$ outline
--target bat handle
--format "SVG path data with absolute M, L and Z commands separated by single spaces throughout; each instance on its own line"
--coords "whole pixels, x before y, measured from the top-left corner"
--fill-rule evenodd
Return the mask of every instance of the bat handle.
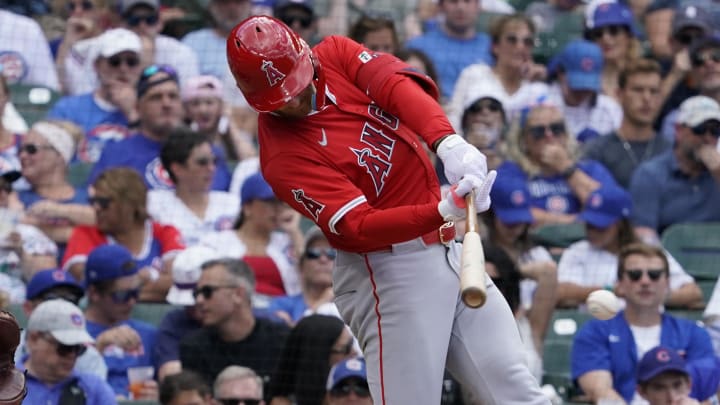
M 471 190 L 465 197 L 466 207 L 466 232 L 478 232 L 477 213 L 475 206 L 475 191 Z

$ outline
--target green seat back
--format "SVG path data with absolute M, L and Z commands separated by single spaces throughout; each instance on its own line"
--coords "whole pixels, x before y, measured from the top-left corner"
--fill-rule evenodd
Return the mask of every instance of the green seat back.
M 21 328 L 25 328 L 27 325 L 27 317 L 24 312 L 21 304 L 10 304 L 7 309 L 16 319 L 18 323 Z
M 44 119 L 47 113 L 59 98 L 62 95 L 58 92 L 43 86 L 20 84 L 15 84 L 10 86 L 11 100 L 13 104 L 21 115 L 26 121 L 29 126 L 40 120 Z
M 133 309 L 131 317 L 138 320 L 144 321 L 157 327 L 168 312 L 179 307 L 170 304 L 160 303 L 137 303 Z
M 79 162 L 75 162 L 68 166 L 67 179 L 73 186 L 78 187 L 85 187 L 87 183 L 90 173 L 93 167 L 93 163 Z
M 683 267 L 687 272 L 698 280 L 716 280 L 720 272 L 720 223 L 688 223 L 672 225 L 663 232 L 661 240 L 663 245 Z

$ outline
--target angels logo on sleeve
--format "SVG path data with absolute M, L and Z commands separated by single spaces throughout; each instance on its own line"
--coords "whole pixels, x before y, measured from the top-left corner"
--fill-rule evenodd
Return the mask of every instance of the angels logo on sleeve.
M 292 191 L 295 200 L 304 206 L 307 211 L 317 223 L 320 213 L 325 207 L 325 205 L 305 195 L 304 189 L 293 189 Z

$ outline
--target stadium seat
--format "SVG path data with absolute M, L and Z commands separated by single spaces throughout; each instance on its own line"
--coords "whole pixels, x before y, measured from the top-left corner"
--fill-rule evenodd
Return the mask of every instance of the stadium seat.
M 583 224 L 574 223 L 572 224 L 557 224 L 540 226 L 530 231 L 530 238 L 537 244 L 546 247 L 550 252 L 554 259 L 558 261 L 564 249 L 576 242 L 585 238 L 585 229 Z
M 93 163 L 75 162 L 69 165 L 67 175 L 67 179 L 69 183 L 76 187 L 85 187 L 91 171 L 93 167 Z
M 715 287 L 717 280 L 713 279 L 707 280 L 696 280 L 696 282 L 699 286 L 703 294 L 704 301 L 707 305 L 711 297 Z
M 29 126 L 40 120 L 45 118 L 48 111 L 60 97 L 60 93 L 51 89 L 42 86 L 19 84 L 10 85 L 11 101 Z
M 500 13 L 482 12 L 479 16 L 477 21 L 476 26 L 477 31 L 482 32 L 489 34 L 489 30 L 493 22 L 493 20 L 504 15 Z
M 568 398 L 573 396 L 574 390 L 571 378 L 570 363 L 571 365 L 571 352 L 573 340 L 576 332 L 585 322 L 591 318 L 589 314 L 581 312 L 575 309 L 559 309 L 554 312 L 547 335 L 544 342 L 543 353 L 543 384 L 551 384 L 563 398 Z
M 137 303 L 133 309 L 131 316 L 134 319 L 140 320 L 151 324 L 157 327 L 167 312 L 180 307 L 169 304 L 161 303 Z
M 672 225 L 663 232 L 661 239 L 663 245 L 684 268 L 687 272 L 698 280 L 716 280 L 720 272 L 720 223 L 687 223 Z
M 11 313 L 16 319 L 18 323 L 21 328 L 25 328 L 27 324 L 27 318 L 24 311 L 23 312 L 22 304 L 10 304 L 6 310 Z

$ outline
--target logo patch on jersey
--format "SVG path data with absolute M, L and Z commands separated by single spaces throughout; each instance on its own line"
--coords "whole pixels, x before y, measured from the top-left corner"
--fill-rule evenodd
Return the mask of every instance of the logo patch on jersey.
M 567 199 L 563 196 L 550 196 L 547 200 L 546 205 L 546 209 L 551 212 L 562 213 L 567 212 L 569 205 Z
M 385 184 L 385 180 L 390 171 L 392 163 L 373 153 L 368 147 L 361 150 L 350 148 L 357 155 L 357 161 L 359 165 L 365 167 L 373 182 L 376 190 L 376 195 L 380 194 Z
M 303 205 L 306 210 L 317 223 L 320 213 L 325 207 L 325 205 L 305 195 L 304 189 L 295 189 L 291 190 L 296 201 Z
M 359 60 L 364 64 L 365 63 L 367 63 L 373 59 L 373 56 L 369 53 L 366 51 L 362 51 L 358 56 Z
M 361 141 L 370 146 L 375 150 L 383 155 L 386 159 L 390 160 L 394 149 L 395 141 L 383 133 L 381 129 L 376 128 L 366 122 L 361 133 Z
M 391 114 L 381 109 L 375 104 L 368 104 L 368 112 L 370 116 L 376 118 L 382 123 L 389 128 L 393 130 L 397 130 L 399 126 L 399 119 Z
M 269 85 L 273 86 L 277 85 L 280 81 L 286 77 L 286 75 L 278 70 L 273 64 L 273 62 L 271 61 L 264 60 L 262 64 L 261 69 L 265 72 Z
M 9 84 L 13 84 L 18 83 L 24 79 L 29 73 L 29 66 L 22 54 L 15 51 L 2 51 L 0 54 L 0 63 L 1 71 Z
M 148 163 L 145 169 L 145 181 L 149 184 L 151 189 L 171 189 L 175 187 L 167 172 L 162 165 L 160 157 L 155 157 L 152 161 Z

